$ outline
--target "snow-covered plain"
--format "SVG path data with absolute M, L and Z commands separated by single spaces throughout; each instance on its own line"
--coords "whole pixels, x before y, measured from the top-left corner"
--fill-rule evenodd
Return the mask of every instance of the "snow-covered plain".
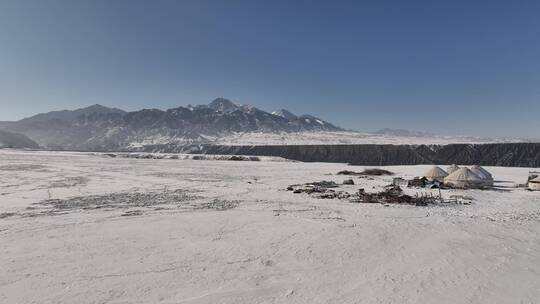
M 426 145 L 435 144 L 443 145 L 448 144 L 473 143 L 494 143 L 517 142 L 526 142 L 530 140 L 519 138 L 487 138 L 467 136 L 440 136 L 436 135 L 428 136 L 398 136 L 357 132 L 347 131 L 336 132 L 324 131 L 315 132 L 265 133 L 237 133 L 230 135 L 211 139 L 211 143 L 223 145 L 303 145 L 326 144 L 393 144 L 397 145 L 404 144 L 428 144 Z
M 239 132 L 221 136 L 202 135 L 197 138 L 172 137 L 160 135 L 158 136 L 148 136 L 142 141 L 134 141 L 129 143 L 126 149 L 136 150 L 146 146 L 175 144 L 180 146 L 202 144 L 230 145 L 234 146 L 245 145 L 307 145 L 330 144 L 370 144 L 419 145 L 424 144 L 428 145 L 465 144 L 500 143 L 538 142 L 538 139 L 511 138 L 491 138 L 468 136 L 449 136 L 435 135 L 413 136 L 400 136 L 384 134 L 379 134 L 350 131 L 306 131 L 304 132 L 285 132 L 279 133 L 257 132 Z
M 462 193 L 475 198 L 472 205 L 419 207 L 357 204 L 338 200 L 321 200 L 283 190 L 291 184 L 323 180 L 343 181 L 344 177 L 334 174 L 344 169 L 359 171 L 364 168 L 342 164 L 283 162 L 238 162 L 214 160 L 148 159 L 115 158 L 81 153 L 4 151 L 0 152 L 0 303 L 537 303 L 540 298 L 540 192 L 530 192 L 512 185 L 525 182 L 529 168 L 488 168 L 498 181 L 499 191 L 463 190 L 443 190 L 443 197 Z M 376 192 L 391 181 L 392 177 L 377 177 L 372 180 L 355 178 L 356 185 L 342 186 L 344 190 L 353 191 L 360 188 Z M 409 177 L 421 174 L 428 166 L 384 167 L 398 176 Z M 68 201 L 44 201 L 79 197 Z M 422 190 L 406 189 L 410 195 Z

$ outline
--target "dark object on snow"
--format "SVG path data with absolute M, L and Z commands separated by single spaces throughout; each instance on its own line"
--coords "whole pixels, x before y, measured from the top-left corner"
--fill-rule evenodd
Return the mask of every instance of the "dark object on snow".
M 440 182 L 436 181 L 432 183 L 428 183 L 426 186 L 426 188 L 431 189 L 442 189 L 444 188 L 442 184 Z
M 353 180 L 351 179 L 346 179 L 348 180 L 344 180 L 343 183 L 345 185 L 353 185 L 355 184 Z
M 392 204 L 406 204 L 418 206 L 424 205 L 424 202 L 427 206 L 427 202 L 418 198 L 412 197 L 403 193 L 402 189 L 398 186 L 392 185 L 387 186 L 385 190 L 377 193 L 368 193 L 362 188 L 349 199 L 351 202 L 358 203 L 369 203 Z
M 375 168 L 371 169 L 365 169 L 365 170 L 361 172 L 357 172 L 346 170 L 341 171 L 336 174 L 340 175 L 360 175 L 358 176 L 365 175 L 377 176 L 388 175 L 392 175 L 395 173 L 386 170 Z
M 347 170 L 342 170 L 344 171 L 340 171 L 336 174 L 339 175 L 361 175 L 359 174 L 361 173 Z
M 338 186 L 335 182 L 331 181 L 321 181 L 319 182 L 315 182 L 298 185 L 291 185 L 287 187 L 288 192 L 289 191 L 293 191 L 293 193 L 306 193 L 310 194 L 315 193 L 321 193 L 334 192 L 334 190 L 329 190 L 329 188 L 337 188 Z
M 338 199 L 346 199 L 352 196 L 348 193 L 344 191 L 337 191 L 330 189 L 326 189 L 320 193 L 316 193 L 312 194 L 313 197 L 321 199 L 333 199 L 337 198 Z
M 424 187 L 427 183 L 428 182 L 427 178 L 423 177 L 422 178 L 416 177 L 413 179 L 408 181 L 407 187 Z
M 367 169 L 362 172 L 361 175 L 372 175 L 376 176 L 387 175 L 392 175 L 395 173 L 386 170 L 375 168 L 373 169 Z
M 130 210 L 132 211 L 127 211 L 120 215 L 123 216 L 138 216 L 143 215 L 143 211 L 139 210 Z
M 228 160 L 235 161 L 260 161 L 260 158 L 255 156 L 242 156 L 234 155 L 230 157 L 229 156 Z
M 305 185 L 312 185 L 321 187 L 326 188 L 337 188 L 338 186 L 335 182 L 331 181 L 324 181 L 324 180 L 320 182 L 313 182 Z

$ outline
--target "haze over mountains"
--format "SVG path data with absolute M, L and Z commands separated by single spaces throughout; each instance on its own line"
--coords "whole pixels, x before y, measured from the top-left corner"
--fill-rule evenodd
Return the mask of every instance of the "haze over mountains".
M 404 137 L 433 137 L 438 136 L 435 134 L 430 132 L 414 131 L 402 129 L 396 129 L 385 128 L 372 132 L 372 134 L 389 136 Z
M 0 130 L 0 148 L 5 148 L 26 149 L 38 149 L 39 145 L 24 135 Z
M 182 145 L 196 143 L 204 143 L 213 138 L 220 137 L 240 132 L 261 132 L 266 133 L 320 131 L 343 131 L 343 129 L 312 115 L 297 116 L 285 110 L 269 113 L 249 105 L 236 104 L 227 99 L 218 98 L 207 105 L 180 107 L 166 110 L 146 109 L 132 112 L 96 105 L 81 109 L 56 111 L 40 114 L 14 122 L 0 122 L 0 128 L 6 131 L 22 134 L 39 144 L 42 148 L 68 150 L 123 150 L 136 148 L 148 144 L 171 144 Z
M 331 144 L 439 144 L 462 143 L 517 142 L 530 141 L 522 139 L 494 138 L 481 138 L 466 136 L 440 136 L 428 132 L 424 132 L 385 128 L 371 133 L 349 131 L 329 122 L 314 116 L 306 114 L 297 116 L 284 108 L 270 113 L 250 105 L 238 104 L 224 98 L 218 98 L 206 105 L 202 105 L 179 107 L 166 110 L 150 109 L 129 112 L 96 104 L 82 109 L 56 111 L 39 114 L 13 122 L 6 121 L 0 122 L 0 147 L 11 147 L 16 148 L 95 151 L 178 151 L 180 147 L 203 144 L 232 145 L 285 145 L 314 144 L 318 145 Z

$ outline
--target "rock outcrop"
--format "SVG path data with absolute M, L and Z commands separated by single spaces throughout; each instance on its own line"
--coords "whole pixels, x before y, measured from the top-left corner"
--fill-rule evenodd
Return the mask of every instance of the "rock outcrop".
M 435 164 L 452 164 L 494 166 L 540 167 L 540 143 L 498 143 L 494 144 L 460 144 L 438 145 L 299 145 L 277 146 L 202 146 L 183 148 L 183 152 L 215 154 L 227 154 L 269 156 L 277 156 L 299 161 L 312 162 L 335 162 L 369 166 Z

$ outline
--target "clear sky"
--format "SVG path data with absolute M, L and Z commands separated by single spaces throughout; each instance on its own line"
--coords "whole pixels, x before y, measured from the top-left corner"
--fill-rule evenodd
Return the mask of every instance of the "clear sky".
M 271 111 L 283 107 L 297 114 L 310 113 L 347 128 L 369 131 L 385 127 L 429 131 L 446 134 L 538 137 L 540 126 L 540 1 L 383 1 L 280 1 L 274 0 L 218 1 L 52 0 L 0 0 L 0 120 L 15 120 L 40 112 L 62 109 L 73 109 L 97 103 L 129 110 L 145 108 L 169 108 L 182 105 L 207 103 L 220 96 Z

